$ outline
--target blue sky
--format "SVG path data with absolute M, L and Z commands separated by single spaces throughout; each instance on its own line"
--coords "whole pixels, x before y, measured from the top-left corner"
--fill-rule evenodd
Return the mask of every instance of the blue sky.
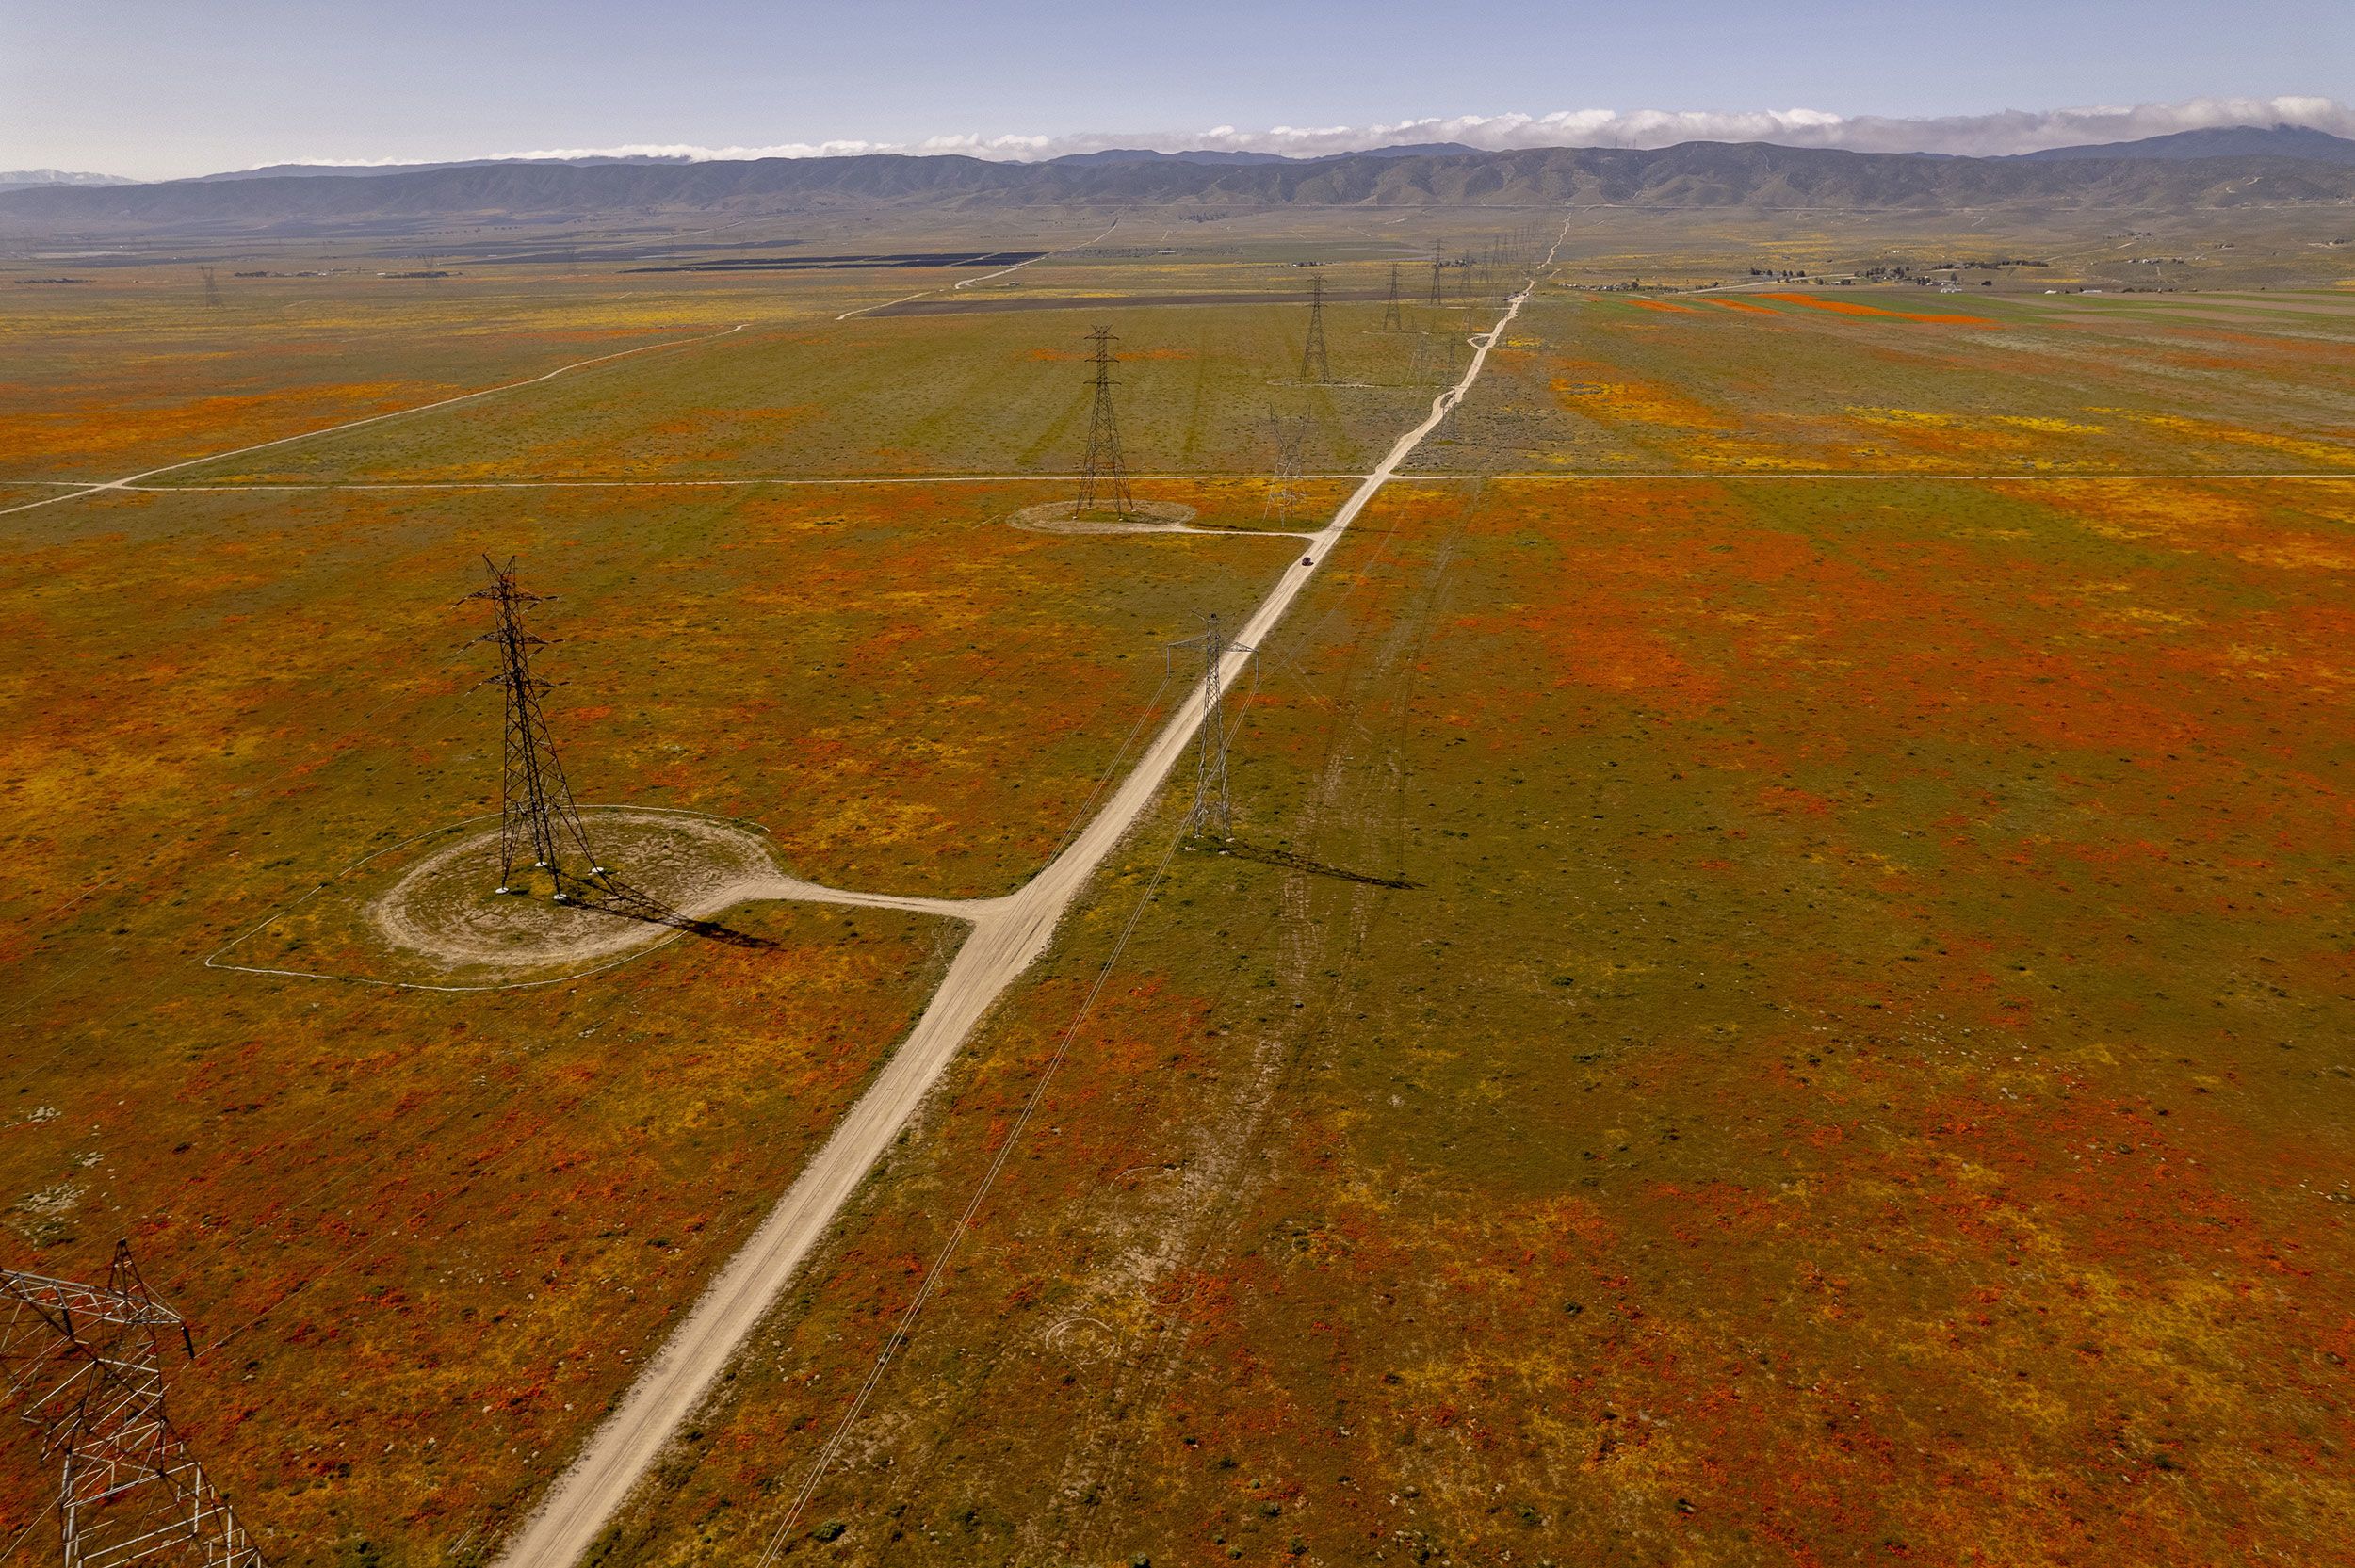
M 1754 134 L 1861 146 L 1907 140 L 1881 120 L 1941 121 L 1914 138 L 1950 151 L 2015 151 L 2023 140 L 2104 139 L 2219 119 L 2217 111 L 2155 108 L 2141 121 L 2045 121 L 2054 108 L 2300 96 L 2332 103 L 2291 115 L 2347 132 L 2334 105 L 2355 98 L 2355 0 L 1980 0 L 1963 5 L 1694 0 L 1674 7 L 1493 0 L 1340 4 L 1319 0 L 1195 0 L 1190 4 L 866 0 L 822 5 L 740 0 L 405 1 L 394 4 L 274 0 L 0 0 L 0 168 L 63 167 L 154 177 L 296 159 L 422 159 L 630 146 L 758 149 L 847 142 L 918 148 L 937 137 L 977 137 L 999 156 L 1124 142 L 1180 145 L 1229 126 L 1229 143 L 1324 151 L 1347 141 L 1425 137 L 1420 121 L 1495 143 Z M 1838 122 L 1721 121 L 1728 113 L 1799 109 L 1843 117 Z M 1648 109 L 1698 117 L 1639 123 L 1584 113 Z M 1328 131 L 1326 142 L 1265 137 L 1277 126 Z M 1530 125 L 1495 116 L 1578 116 Z

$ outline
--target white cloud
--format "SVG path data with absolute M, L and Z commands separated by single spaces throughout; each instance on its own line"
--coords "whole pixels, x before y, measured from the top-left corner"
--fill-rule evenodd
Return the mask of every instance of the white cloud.
M 622 156 L 697 161 L 856 155 L 861 154 L 962 154 L 990 159 L 1026 161 L 1113 148 L 1261 152 L 1295 156 L 1319 156 L 1400 144 L 1452 141 L 1490 150 L 1571 146 L 1663 147 L 1684 141 L 1752 141 L 1869 152 L 1922 152 L 1973 155 L 2010 154 L 2056 146 L 2121 141 L 2200 128 L 2289 123 L 2355 137 L 2355 109 L 2328 98 L 2285 96 L 2263 99 L 2206 98 L 2179 103 L 2095 106 L 1919 119 L 1844 115 L 1805 107 L 1765 111 L 1571 110 L 1425 118 L 1354 126 L 1275 126 L 1254 131 L 1225 124 L 1196 133 L 1094 133 L 1056 136 L 960 133 L 901 142 L 853 139 L 717 147 L 690 144 L 631 144 L 593 148 L 546 148 L 486 155 L 512 159 L 572 159 Z M 423 159 L 300 159 L 322 166 L 365 168 Z

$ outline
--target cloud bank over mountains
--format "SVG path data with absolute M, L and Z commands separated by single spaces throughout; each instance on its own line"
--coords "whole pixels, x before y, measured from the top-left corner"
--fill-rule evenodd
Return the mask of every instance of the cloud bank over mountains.
M 1986 156 L 2022 154 L 2052 147 L 2132 140 L 2183 131 L 2223 126 L 2293 124 L 2355 137 L 2355 108 L 2327 97 L 2285 96 L 2267 98 L 2204 98 L 2177 103 L 2094 106 L 1918 119 L 1845 115 L 1812 109 L 1741 112 L 1593 109 L 1425 118 L 1354 126 L 1276 126 L 1254 131 L 1225 125 L 1195 133 L 1091 133 L 1056 136 L 962 134 L 901 142 L 853 139 L 716 147 L 683 143 L 537 149 L 487 155 L 503 159 L 569 159 L 626 156 L 696 161 L 890 154 L 957 154 L 1025 162 L 1115 148 L 1242 152 L 1313 157 L 1401 144 L 1455 142 L 1488 150 L 1568 146 L 1662 147 L 1687 141 L 1765 141 L 1797 147 Z M 382 167 L 421 160 L 398 158 L 295 160 L 318 166 Z

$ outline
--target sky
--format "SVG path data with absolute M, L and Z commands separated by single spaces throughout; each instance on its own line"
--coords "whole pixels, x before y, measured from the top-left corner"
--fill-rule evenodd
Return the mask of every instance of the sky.
M 2268 117 L 2355 136 L 2355 0 L 1972 0 L 1962 5 L 1821 0 L 1685 0 L 1675 7 L 1584 0 L 401 0 L 398 5 L 284 0 L 0 0 L 0 170 L 58 168 L 154 179 L 296 161 L 404 161 L 629 149 L 712 153 L 954 150 L 1017 158 L 1113 145 L 1245 147 L 1314 154 L 1407 140 L 1461 139 L 1477 145 L 1659 144 L 1698 137 L 1894 150 L 2003 153 Z

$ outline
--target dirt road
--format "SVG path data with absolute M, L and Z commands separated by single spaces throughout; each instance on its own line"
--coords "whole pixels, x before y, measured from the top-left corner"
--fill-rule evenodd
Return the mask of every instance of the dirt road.
M 1079 244 L 1048 251 L 1019 263 L 958 282 L 950 286 L 951 292 L 959 291 L 1023 268 L 1035 262 L 1094 245 L 1111 234 L 1117 226 L 1119 219 L 1115 218 L 1101 233 Z M 837 315 L 836 321 L 845 321 L 870 315 L 891 312 L 896 308 L 941 292 L 938 287 L 925 289 L 883 304 L 859 307 Z
M 744 331 L 751 323 L 740 323 L 719 331 L 653 344 L 572 362 L 542 374 L 406 408 L 382 412 L 151 468 L 113 480 L 76 485 L 55 495 L 0 509 L 0 517 L 73 500 L 96 493 L 142 488 L 141 481 L 207 463 L 450 407 L 548 381 L 585 368 L 623 359 L 707 342 Z
M 856 1188 L 885 1154 L 989 1007 L 1048 946 L 1058 923 L 1095 872 L 1141 818 L 1190 746 L 1201 716 L 1198 687 L 1160 732 L 1111 800 L 1055 860 L 1015 895 L 956 911 L 973 927 L 915 1028 L 770 1215 L 712 1283 L 498 1560 L 502 1568 L 566 1568 L 577 1561 L 786 1286 Z M 1258 644 L 1273 631 L 1355 519 L 1478 378 L 1488 353 L 1527 297 L 1525 286 L 1489 331 L 1471 339 L 1474 351 L 1461 380 L 1434 399 L 1427 418 L 1402 436 L 1283 575 L 1237 636 L 1242 644 Z M 1248 654 L 1235 651 L 1223 661 L 1222 679 L 1230 686 L 1243 673 Z

